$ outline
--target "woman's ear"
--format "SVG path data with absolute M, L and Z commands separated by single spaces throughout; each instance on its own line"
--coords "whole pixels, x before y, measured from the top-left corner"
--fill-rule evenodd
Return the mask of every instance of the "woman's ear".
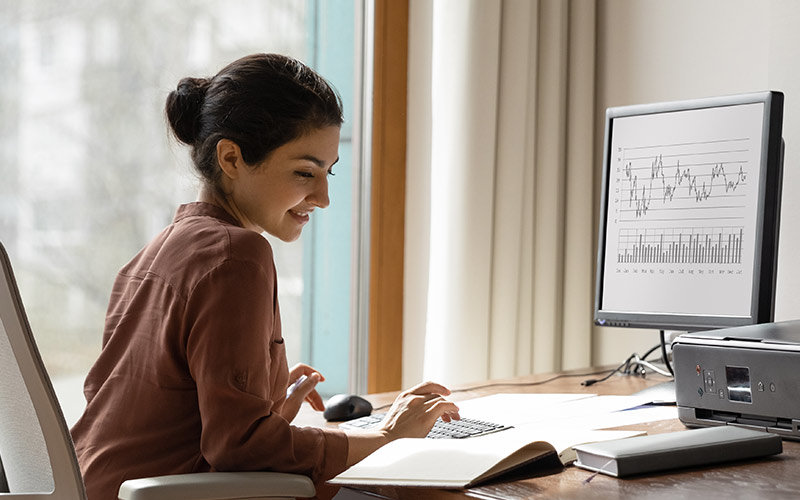
M 216 145 L 216 152 L 217 162 L 225 177 L 233 180 L 239 176 L 240 169 L 245 166 L 239 146 L 231 140 L 223 138 L 218 141 Z

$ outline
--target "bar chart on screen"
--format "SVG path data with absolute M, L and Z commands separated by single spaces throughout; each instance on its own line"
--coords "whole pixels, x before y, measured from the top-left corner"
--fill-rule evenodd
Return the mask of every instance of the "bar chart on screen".
M 727 227 L 658 227 L 646 229 L 632 228 L 623 228 L 619 231 L 618 254 L 617 263 L 668 264 L 742 264 L 742 254 L 743 226 L 729 226 Z

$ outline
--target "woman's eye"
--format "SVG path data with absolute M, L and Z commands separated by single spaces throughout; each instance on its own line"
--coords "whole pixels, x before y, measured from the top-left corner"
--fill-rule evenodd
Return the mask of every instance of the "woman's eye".
M 296 171 L 295 174 L 303 178 L 313 178 L 314 176 L 314 174 L 310 172 L 302 171 Z
M 330 168 L 327 172 L 328 175 L 331 176 L 335 176 L 335 173 L 334 173 L 332 168 Z

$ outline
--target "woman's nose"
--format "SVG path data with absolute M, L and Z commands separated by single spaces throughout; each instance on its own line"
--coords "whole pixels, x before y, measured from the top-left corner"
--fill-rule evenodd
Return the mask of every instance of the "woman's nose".
M 328 191 L 328 180 L 326 175 L 321 177 L 314 190 L 309 197 L 309 201 L 319 208 L 325 208 L 330 205 L 330 201 Z

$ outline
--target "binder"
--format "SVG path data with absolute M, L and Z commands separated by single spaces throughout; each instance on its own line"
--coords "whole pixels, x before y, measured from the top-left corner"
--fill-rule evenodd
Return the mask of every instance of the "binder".
M 783 452 L 781 437 L 775 434 L 734 426 L 713 427 L 634 437 L 580 445 L 574 447 L 577 457 L 576 466 L 617 477 L 624 477 L 637 474 L 767 456 Z

